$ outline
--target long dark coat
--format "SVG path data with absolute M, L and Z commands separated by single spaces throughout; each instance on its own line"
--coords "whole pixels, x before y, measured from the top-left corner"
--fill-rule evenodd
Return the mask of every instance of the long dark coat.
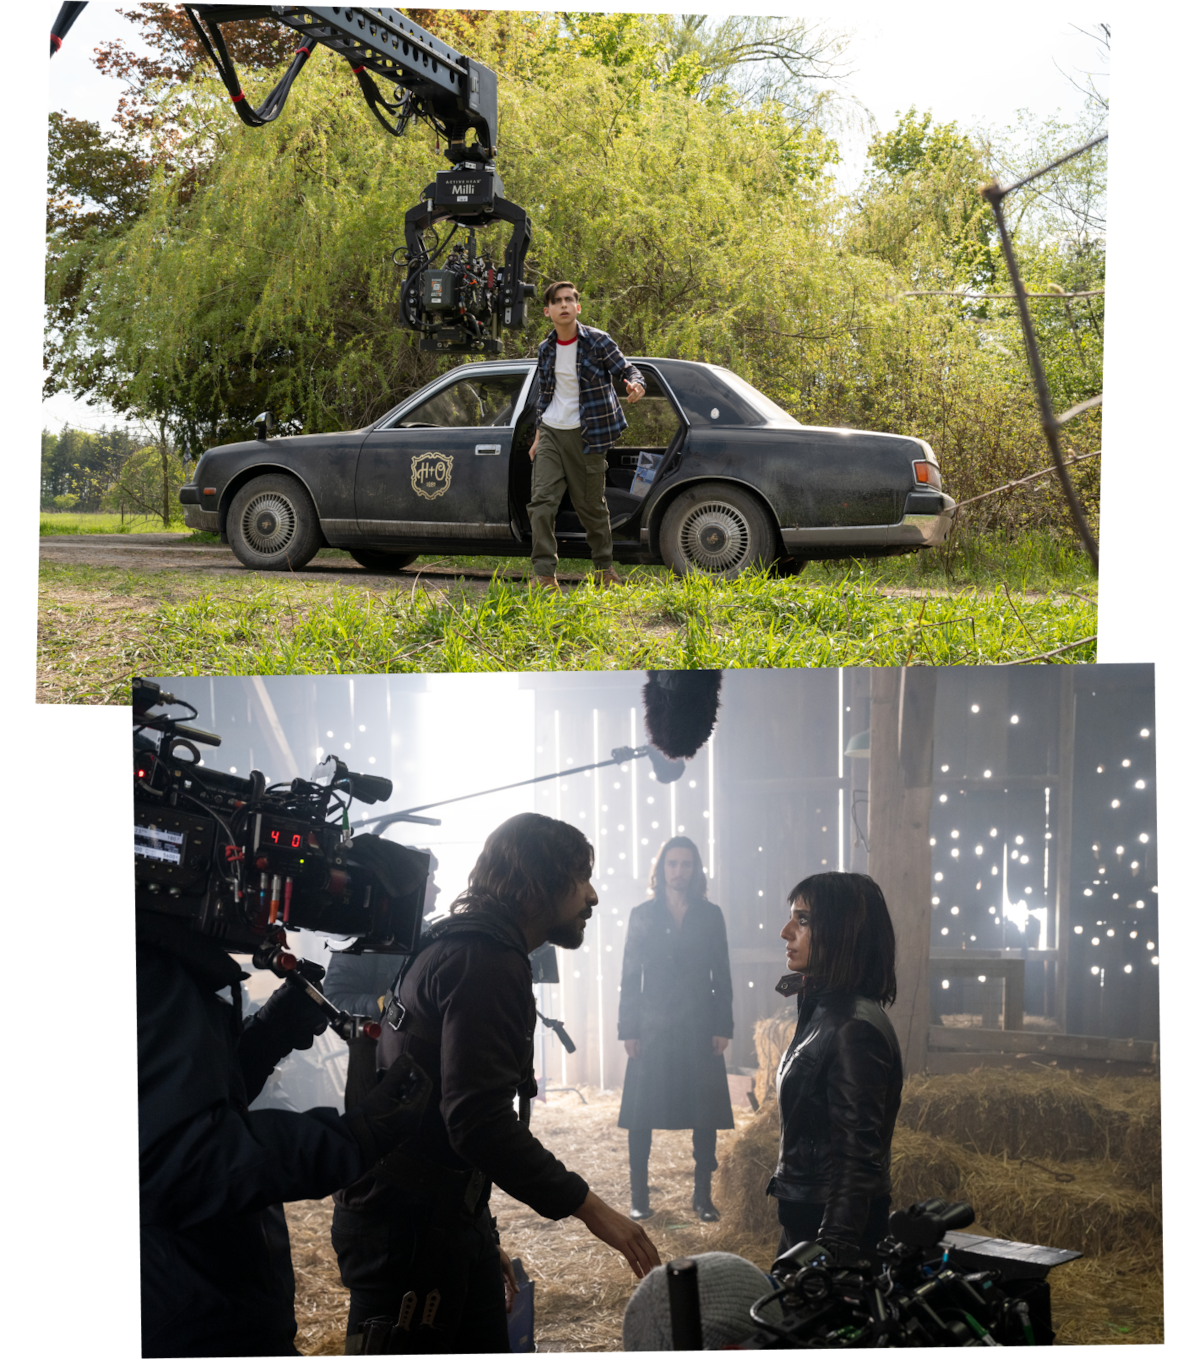
M 625 1129 L 730 1128 L 734 1127 L 724 1056 L 713 1053 L 713 1036 L 733 1037 L 732 988 L 725 925 L 720 907 L 706 900 L 691 902 L 678 928 L 665 902 L 652 899 L 634 908 L 630 917 L 624 955 L 618 1021 L 618 1038 L 641 1040 L 641 1054 L 627 1063 L 619 1123 Z

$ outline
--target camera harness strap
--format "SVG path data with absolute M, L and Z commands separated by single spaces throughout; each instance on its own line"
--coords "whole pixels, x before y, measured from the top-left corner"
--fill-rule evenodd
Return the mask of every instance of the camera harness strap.
M 347 1338 L 347 1355 L 373 1355 L 443 1354 L 436 1318 L 442 1296 L 438 1287 L 427 1290 L 419 1327 L 410 1331 L 416 1318 L 417 1294 L 406 1293 L 398 1319 L 377 1316 L 361 1323 L 357 1333 Z M 455 1171 L 399 1147 L 375 1166 L 375 1175 L 400 1188 L 426 1193 L 463 1209 L 468 1219 L 474 1216 L 486 1180 L 481 1170 Z M 518 947 L 511 927 L 477 916 L 440 921 L 422 937 L 416 950 L 405 958 L 391 991 L 383 1020 L 395 1033 L 404 1033 L 438 1050 L 442 1044 L 442 1030 L 422 1021 L 400 1002 L 400 990 L 418 954 L 448 935 L 483 934 L 512 949 Z M 449 1260 L 446 1230 L 437 1213 L 427 1215 L 420 1255 L 427 1269 L 437 1260 Z M 525 1080 L 520 1083 L 520 1121 L 529 1128 L 530 1097 L 538 1091 L 533 1081 L 533 1035 L 531 1033 Z M 492 1234 L 498 1246 L 501 1237 L 492 1218 Z
M 399 998 L 403 984 L 417 957 L 428 947 L 446 937 L 469 933 L 482 934 L 509 948 L 520 948 L 513 936 L 513 927 L 474 914 L 441 921 L 423 935 L 416 950 L 406 958 L 392 987 L 383 1020 L 393 1031 L 403 1033 L 436 1049 L 441 1048 L 441 1026 L 434 1027 L 417 1017 Z M 481 1171 L 474 1169 L 467 1175 L 450 1170 L 400 1147 L 375 1168 L 385 1179 L 405 1186 L 434 1190 L 450 1188 L 470 1215 L 474 1212 L 486 1180 Z M 530 1121 L 531 1101 L 536 1089 L 533 1073 L 533 1047 L 531 1034 L 525 1076 L 518 1088 L 520 1121 L 528 1127 Z

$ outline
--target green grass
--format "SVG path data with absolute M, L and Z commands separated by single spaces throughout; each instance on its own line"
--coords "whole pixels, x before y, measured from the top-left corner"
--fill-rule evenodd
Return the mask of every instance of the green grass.
M 1066 588 L 1095 591 L 1096 577 L 1088 558 L 1070 538 L 1040 530 L 1013 538 L 1005 534 L 957 535 L 945 546 L 899 556 L 809 563 L 801 577 L 806 584 L 825 585 L 841 580 L 852 569 L 853 579 L 902 588 L 953 589 L 968 587 L 990 589 L 1007 583 L 1010 590 L 1046 592 Z M 416 564 L 504 572 L 526 569 L 527 563 L 520 557 L 421 556 Z M 672 574 L 667 567 L 618 567 L 621 575 L 632 571 L 670 581 Z M 561 559 L 559 571 L 582 574 L 590 571 L 590 560 Z
M 884 585 L 913 588 L 990 588 L 1003 583 L 1016 590 L 1047 591 L 1060 588 L 1095 589 L 1095 573 L 1073 539 L 1041 530 L 1015 536 L 955 534 L 947 545 L 898 557 L 810 563 L 803 576 L 807 582 L 825 584 L 841 580 L 851 566 L 859 579 Z M 186 527 L 181 519 L 164 531 L 159 517 L 122 518 L 114 513 L 41 512 L 40 535 L 185 532 Z M 524 558 L 508 556 L 442 556 L 430 554 L 419 557 L 416 565 L 460 568 L 475 571 L 526 572 L 528 564 Z M 670 580 L 673 575 L 667 567 L 618 567 L 622 575 L 636 569 L 640 575 Z M 560 563 L 561 572 L 585 574 L 592 568 L 589 560 L 563 558 Z M 220 545 L 219 534 L 193 530 L 188 542 Z M 349 559 L 348 551 L 324 548 L 320 555 L 324 559 Z
M 196 582 L 177 572 L 141 576 L 115 568 L 44 567 L 38 693 L 49 701 L 124 702 L 130 675 L 361 673 L 440 671 L 973 664 L 1021 661 L 1054 652 L 1051 661 L 1086 664 L 1095 660 L 1095 605 L 1077 595 L 1021 596 L 998 588 L 919 596 L 889 594 L 850 570 L 828 584 L 750 574 L 730 584 L 698 578 L 674 580 L 639 571 L 626 586 L 602 590 L 589 585 L 559 594 L 495 579 L 477 590 L 456 582 L 431 591 L 409 582 L 396 588 L 365 589 L 313 578 L 242 577 Z
M 123 520 L 119 513 L 52 512 L 42 511 L 40 517 L 40 536 L 89 534 L 145 533 L 180 532 L 186 528 L 182 520 L 172 521 L 171 529 L 163 529 L 161 516 L 139 516 L 135 518 L 127 514 Z

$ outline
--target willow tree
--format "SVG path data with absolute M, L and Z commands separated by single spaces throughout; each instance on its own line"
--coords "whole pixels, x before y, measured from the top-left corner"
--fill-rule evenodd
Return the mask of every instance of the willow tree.
M 75 388 L 100 387 L 123 403 L 170 401 L 187 431 L 207 440 L 243 428 L 268 398 L 282 418 L 309 429 L 353 426 L 369 420 L 433 373 L 435 364 L 395 322 L 401 273 L 390 256 L 403 239 L 403 216 L 440 165 L 423 135 L 391 140 L 376 127 L 342 61 L 318 50 L 284 116 L 264 130 L 242 129 L 216 82 L 201 77 L 166 99 L 184 102 L 197 165 L 189 181 L 162 176 L 151 187 L 144 213 L 114 241 L 92 254 L 84 285 L 86 322 L 64 340 L 63 373 Z M 527 208 L 534 224 L 531 277 L 572 276 L 585 290 L 589 319 L 611 331 L 630 352 L 666 352 L 749 362 L 761 311 L 816 311 L 854 288 L 855 261 L 841 260 L 821 226 L 829 192 L 820 169 L 832 152 L 816 131 L 796 131 L 773 109 L 745 112 L 714 109 L 672 89 L 627 80 L 600 62 L 581 57 L 547 86 L 516 78 L 501 85 L 502 169 L 507 197 Z M 528 352 L 541 334 L 538 326 L 508 340 L 512 352 Z M 486 233 L 498 258 L 505 242 L 498 226 Z M 62 279 L 76 262 L 67 248 L 56 273 Z

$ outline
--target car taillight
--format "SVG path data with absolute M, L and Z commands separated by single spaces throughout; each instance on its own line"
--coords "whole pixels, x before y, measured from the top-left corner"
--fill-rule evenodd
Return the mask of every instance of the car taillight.
M 936 464 L 928 461 L 914 461 L 913 466 L 915 480 L 919 483 L 935 489 L 940 489 L 942 484 L 940 470 Z

